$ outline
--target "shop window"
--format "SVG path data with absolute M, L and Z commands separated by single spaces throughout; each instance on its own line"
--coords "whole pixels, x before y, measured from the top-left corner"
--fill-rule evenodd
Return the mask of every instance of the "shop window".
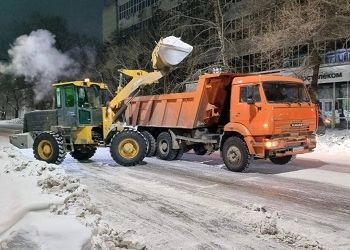
M 336 83 L 335 86 L 335 98 L 346 98 L 348 97 L 347 88 L 347 83 L 345 82 L 343 83 Z
M 325 84 L 321 84 L 318 86 L 319 90 L 319 99 L 333 99 L 333 83 L 327 83 Z

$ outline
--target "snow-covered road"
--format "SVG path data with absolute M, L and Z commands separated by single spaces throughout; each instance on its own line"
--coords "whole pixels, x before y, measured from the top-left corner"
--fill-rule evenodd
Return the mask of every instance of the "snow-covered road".
M 90 195 L 99 208 L 103 211 L 104 217 L 113 228 L 120 232 L 124 239 L 142 243 L 151 249 L 292 249 L 296 248 L 327 249 L 349 249 L 350 245 L 350 151 L 345 148 L 341 155 L 338 151 L 326 150 L 299 157 L 287 166 L 276 166 L 267 161 L 254 161 L 245 173 L 233 173 L 226 170 L 223 166 L 219 155 L 200 157 L 193 154 L 185 154 L 182 161 L 165 162 L 154 158 L 146 158 L 144 165 L 128 168 L 117 166 L 109 155 L 108 149 L 99 149 L 94 157 L 89 162 L 82 164 L 68 156 L 62 166 L 68 173 L 80 178 L 82 183 L 87 185 Z M 0 132 L 0 139 L 7 140 L 8 131 Z M 32 158 L 31 150 L 22 150 L 25 156 Z

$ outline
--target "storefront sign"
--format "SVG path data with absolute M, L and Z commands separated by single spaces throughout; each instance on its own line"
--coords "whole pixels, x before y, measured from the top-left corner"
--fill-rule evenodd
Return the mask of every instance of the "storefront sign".
M 346 64 L 348 65 L 326 66 L 322 66 L 320 69 L 318 80 L 318 84 L 326 83 L 341 82 L 345 82 L 350 81 L 350 64 Z M 306 83 L 310 83 L 312 79 L 312 69 L 308 68 L 309 69 L 298 68 L 295 68 L 291 69 L 287 69 L 280 71 L 284 75 L 289 75 L 296 76 L 305 80 Z

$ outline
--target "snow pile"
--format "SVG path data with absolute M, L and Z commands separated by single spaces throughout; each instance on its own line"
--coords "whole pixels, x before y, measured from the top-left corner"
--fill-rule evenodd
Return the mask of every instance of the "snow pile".
M 312 233 L 304 231 L 307 230 L 300 226 L 297 222 L 297 220 L 293 221 L 283 220 L 279 212 L 275 211 L 271 212 L 267 211 L 266 207 L 260 205 L 254 204 L 248 204 L 244 206 L 247 210 L 243 214 L 243 219 L 248 221 L 248 223 L 255 229 L 258 238 L 273 238 L 285 243 L 295 248 L 316 249 L 324 249 L 318 241 L 309 239 L 306 235 L 310 236 Z
M 137 243 L 125 241 L 117 232 L 102 221 L 101 211 L 92 203 L 86 187 L 80 183 L 78 179 L 68 175 L 58 166 L 39 161 L 26 160 L 18 151 L 11 147 L 0 147 L 0 186 L 1 190 L 0 211 L 0 249 L 115 249 L 119 248 L 134 249 L 146 249 L 146 247 Z
M 350 149 L 350 131 L 344 130 L 327 130 L 326 134 L 322 136 L 318 136 L 317 139 L 317 146 L 316 151 L 323 152 L 331 152 L 329 151 L 338 152 L 342 152 L 346 149 Z
M 11 124 L 17 125 L 15 124 L 22 125 L 23 123 L 23 118 L 13 118 L 15 119 L 7 120 L 0 120 L 0 123 L 5 124 L 9 124 L 13 125 Z
M 15 118 L 7 121 L 9 122 L 7 123 L 12 124 L 23 124 L 23 118 Z

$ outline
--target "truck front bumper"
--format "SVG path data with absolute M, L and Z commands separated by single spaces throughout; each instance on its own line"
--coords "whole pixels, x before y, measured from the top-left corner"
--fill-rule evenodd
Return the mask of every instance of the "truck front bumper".
M 285 137 L 269 139 L 264 141 L 266 156 L 280 157 L 290 155 L 302 154 L 305 153 L 312 152 L 313 150 L 316 146 L 316 138 L 314 134 L 310 134 L 312 135 L 301 136 Z

